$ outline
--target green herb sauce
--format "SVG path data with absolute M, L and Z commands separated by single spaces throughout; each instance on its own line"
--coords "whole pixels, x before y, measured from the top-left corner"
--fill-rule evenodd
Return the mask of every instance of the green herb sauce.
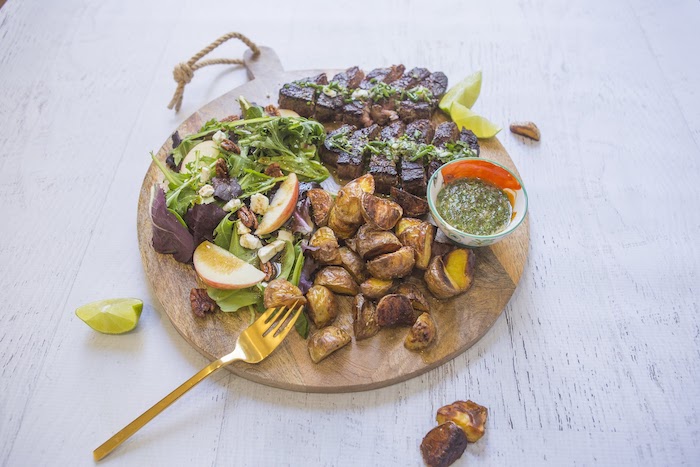
M 440 215 L 447 223 L 461 231 L 476 235 L 492 235 L 502 230 L 509 224 L 511 217 L 511 205 L 507 196 L 501 189 L 489 183 L 477 178 L 462 178 L 446 184 L 438 194 L 437 199 L 437 210 Z

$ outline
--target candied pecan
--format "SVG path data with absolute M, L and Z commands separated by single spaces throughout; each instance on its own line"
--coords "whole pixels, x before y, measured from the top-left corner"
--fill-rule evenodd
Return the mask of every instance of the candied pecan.
M 278 163 L 273 163 L 269 165 L 265 169 L 264 173 L 267 175 L 275 178 L 284 176 L 283 172 L 282 172 Z
M 235 154 L 240 154 L 241 151 L 239 146 L 235 143 L 232 141 L 228 139 L 224 139 L 220 144 L 221 148 L 227 151 L 237 153 Z
M 240 116 L 236 115 L 230 115 L 220 120 L 220 122 L 233 122 L 239 120 L 240 120 Z
M 215 167 L 215 171 L 216 177 L 228 180 L 230 178 L 227 164 L 224 158 L 219 158 L 216 163 Z
M 258 228 L 258 221 L 256 215 L 251 211 L 249 207 L 244 205 L 237 211 L 237 215 L 241 222 L 249 229 L 254 230 Z
M 192 310 L 195 315 L 199 317 L 204 317 L 206 313 L 212 313 L 217 311 L 218 307 L 215 301 L 208 296 L 206 289 L 202 289 L 192 288 L 190 294 L 190 301 Z
M 260 262 L 260 270 L 264 273 L 265 273 L 264 281 L 269 281 L 273 279 L 277 274 L 277 271 L 275 266 L 270 262 L 266 262 L 264 263 Z
M 281 116 L 281 115 L 278 109 L 275 105 L 271 104 L 270 104 L 263 108 L 267 114 L 271 116 L 275 116 L 277 117 Z

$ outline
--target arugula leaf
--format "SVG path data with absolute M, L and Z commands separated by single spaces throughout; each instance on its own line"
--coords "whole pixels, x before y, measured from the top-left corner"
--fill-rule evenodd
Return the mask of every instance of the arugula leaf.
M 295 323 L 295 329 L 303 339 L 307 339 L 309 332 L 309 323 L 305 313 L 302 312 L 297 319 Z
M 298 286 L 301 275 L 301 272 L 304 264 L 305 258 L 302 250 L 299 244 L 295 248 L 296 254 L 296 258 L 290 281 L 293 285 Z
M 187 139 L 181 141 L 181 143 L 177 147 L 172 150 L 173 157 L 175 165 L 179 166 L 184 158 L 189 153 L 192 148 L 204 140 L 200 139 L 194 140 L 185 138 Z
M 257 252 L 254 250 L 250 250 L 245 248 L 240 245 L 240 241 L 238 232 L 237 225 L 240 221 L 240 219 L 233 224 L 236 224 L 232 230 L 232 234 L 229 248 L 228 249 L 229 251 L 240 259 L 252 265 L 257 258 Z
M 285 247 L 282 257 L 281 262 L 281 269 L 279 274 L 277 278 L 285 279 L 289 279 L 290 274 L 294 266 L 295 258 L 295 251 L 294 246 L 291 242 L 287 241 Z
M 214 243 L 218 246 L 224 249 L 229 250 L 231 243 L 232 236 L 233 232 L 234 223 L 235 221 L 231 219 L 231 215 L 228 215 L 223 218 L 214 231 Z
M 262 296 L 260 290 L 255 286 L 250 288 L 234 290 L 224 290 L 207 287 L 207 292 L 210 298 L 214 300 L 222 311 L 227 312 L 233 312 L 237 311 L 241 308 L 257 304 L 261 297 Z

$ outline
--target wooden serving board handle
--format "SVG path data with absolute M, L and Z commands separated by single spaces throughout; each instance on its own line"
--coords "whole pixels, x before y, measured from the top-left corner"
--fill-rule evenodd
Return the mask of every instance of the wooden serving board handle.
M 248 77 L 251 80 L 259 78 L 269 79 L 278 77 L 284 73 L 284 69 L 279 58 L 273 49 L 268 47 L 259 47 L 260 53 L 256 57 L 250 49 L 246 50 L 244 57 L 244 61 Z

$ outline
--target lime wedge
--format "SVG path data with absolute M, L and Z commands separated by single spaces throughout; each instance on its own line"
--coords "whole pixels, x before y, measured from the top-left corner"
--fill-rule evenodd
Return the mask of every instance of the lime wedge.
M 478 115 L 471 110 L 457 102 L 455 102 L 451 105 L 450 114 L 452 119 L 460 129 L 464 127 L 472 131 L 480 139 L 490 138 L 496 135 L 501 129 L 499 126 L 491 122 L 485 118 Z
M 464 79 L 451 88 L 442 98 L 439 104 L 440 109 L 449 114 L 453 103 L 457 102 L 466 107 L 471 108 L 477 100 L 480 94 L 482 79 L 482 71 L 477 71 Z
M 94 330 L 107 334 L 120 334 L 128 332 L 135 328 L 139 320 L 144 303 L 140 300 L 131 298 L 118 298 L 98 301 L 84 305 L 76 309 L 76 315 Z

